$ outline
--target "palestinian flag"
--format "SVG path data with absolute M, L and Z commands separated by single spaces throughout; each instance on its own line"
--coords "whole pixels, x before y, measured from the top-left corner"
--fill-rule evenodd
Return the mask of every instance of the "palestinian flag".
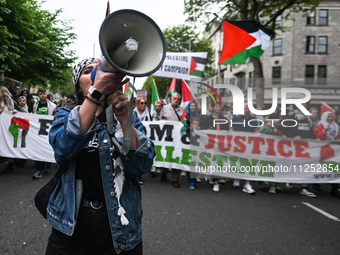
M 247 59 L 251 56 L 256 58 L 260 58 L 262 54 L 269 45 L 271 38 L 275 34 L 273 30 L 263 27 L 258 21 L 254 20 L 248 20 L 244 21 L 222 21 L 223 33 L 223 45 L 222 50 L 218 64 L 224 64 L 222 65 L 233 64 L 244 64 Z
M 183 126 L 180 131 L 181 135 L 182 135 L 187 132 L 186 131 L 188 128 L 187 120 L 186 117 L 187 107 L 186 107 L 183 112 L 182 117 L 180 122 L 184 125 Z
M 327 111 L 331 111 L 333 114 L 335 118 L 336 114 L 336 113 L 334 109 L 326 103 L 325 102 L 321 102 L 320 116 L 322 116 L 323 113 Z
M 171 83 L 168 91 L 167 94 L 170 94 L 171 97 L 176 91 L 176 79 L 174 78 Z
M 132 95 L 131 89 L 130 88 L 127 82 L 124 86 L 123 93 L 130 99 Z
M 158 92 L 155 81 L 154 80 L 153 78 L 152 94 L 151 105 L 151 113 L 150 111 L 151 115 L 154 111 L 155 109 L 155 102 L 158 101 L 159 101 L 159 97 Z
M 183 79 L 181 79 L 181 92 L 182 90 L 181 97 L 182 95 L 181 106 L 184 108 L 186 108 L 190 101 L 194 100 L 194 99 L 190 91 L 190 89 L 189 87 Z
M 201 57 L 195 55 L 191 57 L 191 61 L 190 65 L 189 74 L 190 76 L 194 76 L 200 78 L 202 78 L 204 70 L 206 63 L 207 56 L 207 52 L 203 52 L 201 55 L 203 56 Z

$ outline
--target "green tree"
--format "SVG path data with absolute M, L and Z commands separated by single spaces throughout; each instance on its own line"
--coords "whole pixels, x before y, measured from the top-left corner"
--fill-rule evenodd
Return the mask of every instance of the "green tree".
M 73 83 L 73 77 L 72 73 L 73 67 L 68 67 L 68 69 L 63 72 L 65 83 L 64 81 L 63 86 L 53 86 L 55 87 L 51 88 L 52 92 L 59 92 L 62 97 L 67 96 L 71 94 L 75 95 L 75 89 Z
M 72 28 L 67 21 L 62 21 L 58 19 L 58 15 L 63 11 L 60 9 L 53 13 L 41 9 L 41 4 L 34 0 L 0 0 L 0 70 L 5 70 L 5 76 L 19 80 L 29 87 L 32 86 L 47 87 L 49 83 L 52 90 L 65 86 L 66 82 L 66 78 L 69 79 L 67 72 L 70 66 L 75 60 L 74 51 L 64 51 L 76 38 L 75 34 L 70 32 Z
M 167 89 L 168 89 L 172 80 L 171 78 L 165 78 L 152 76 L 148 76 L 146 80 L 143 85 L 143 90 L 147 90 L 148 91 L 147 96 L 147 101 L 148 105 L 151 105 L 152 89 L 153 83 L 153 79 L 154 79 L 158 90 L 159 96 L 159 97 L 164 99 L 167 93 Z
M 188 15 L 187 21 L 194 23 L 200 22 L 205 25 L 206 30 L 208 31 L 218 22 L 219 24 L 222 19 L 231 20 L 250 20 L 254 19 L 259 21 L 264 26 L 272 28 L 273 30 L 280 29 L 280 31 L 284 31 L 287 27 L 277 27 L 275 23 L 276 19 L 280 16 L 285 20 L 292 18 L 292 13 L 301 12 L 306 12 L 318 6 L 321 0 L 185 0 L 185 9 L 184 13 Z M 254 66 L 254 76 L 256 83 L 256 88 L 257 108 L 263 107 L 264 95 L 263 71 L 260 59 L 250 57 L 250 61 Z
M 207 60 L 203 76 L 210 76 L 215 73 L 213 68 L 214 58 L 214 51 L 211 45 L 211 41 L 204 38 L 201 39 L 199 35 L 192 27 L 185 25 L 180 25 L 178 26 L 170 27 L 164 30 L 163 32 L 167 47 L 167 52 L 188 52 L 190 47 L 190 52 L 208 52 Z M 167 90 L 172 80 L 173 79 L 150 76 L 146 80 L 143 85 L 143 89 L 148 90 L 148 103 L 151 99 L 152 87 L 152 79 L 154 79 L 158 89 L 159 96 L 163 98 L 166 96 Z

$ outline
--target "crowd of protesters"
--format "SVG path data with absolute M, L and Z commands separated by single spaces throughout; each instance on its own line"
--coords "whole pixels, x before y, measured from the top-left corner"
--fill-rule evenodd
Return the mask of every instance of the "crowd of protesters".
M 21 92 L 19 88 L 8 88 L 5 86 L 0 86 L 0 114 L 5 111 L 15 114 L 18 112 L 27 113 L 49 115 L 54 115 L 58 102 L 56 101 L 52 102 L 50 97 L 47 92 L 45 88 L 40 88 L 37 93 L 39 100 L 35 101 L 34 100 L 28 89 L 22 89 Z M 0 162 L 8 161 L 6 169 L 0 172 L 0 175 L 9 173 L 13 171 L 14 164 L 21 168 L 24 167 L 27 160 L 25 159 L 0 158 Z M 49 174 L 51 167 L 51 162 L 45 162 L 35 161 L 35 172 L 32 177 L 34 179 L 38 179 L 42 178 L 43 173 Z M 59 107 L 68 104 L 72 103 L 75 99 L 75 95 L 69 95 L 66 100 L 60 100 L 60 104 Z
M 271 135 L 279 136 L 283 138 L 292 138 L 296 140 L 304 139 L 325 140 L 331 140 L 340 139 L 340 109 L 337 110 L 335 114 L 330 111 L 325 112 L 320 116 L 318 108 L 308 108 L 308 104 L 302 104 L 312 115 L 304 115 L 299 108 L 294 109 L 292 113 L 287 116 L 282 116 L 279 111 L 275 112 L 268 116 L 256 116 L 250 112 L 247 104 L 244 105 L 244 115 L 233 115 L 233 106 L 220 105 L 219 103 L 209 103 L 205 115 L 201 114 L 200 105 L 195 101 L 191 101 L 184 110 L 180 105 L 181 95 L 176 93 L 172 95 L 170 103 L 163 106 L 162 102 L 158 101 L 156 110 L 151 115 L 153 120 L 165 120 L 180 121 L 185 110 L 187 124 L 190 129 L 213 130 L 223 130 L 227 132 L 233 132 L 231 131 L 261 133 Z M 151 177 L 155 177 L 157 172 L 161 173 L 160 180 L 166 182 L 167 174 L 171 171 L 171 183 L 176 188 L 180 188 L 179 177 L 179 169 L 157 168 L 153 167 L 151 171 Z M 301 183 L 299 193 L 309 197 L 317 197 L 310 189 L 312 188 L 320 192 L 321 189 L 319 184 L 313 184 Z M 212 186 L 213 192 L 219 192 L 220 188 L 220 184 L 224 184 L 229 179 L 223 178 L 206 178 Z M 248 194 L 255 194 L 255 190 L 252 187 L 250 180 L 244 180 L 242 191 Z M 194 189 L 202 179 L 198 178 L 191 178 L 188 174 L 188 183 L 190 189 Z M 288 119 L 296 121 L 295 127 L 291 128 L 285 128 L 280 125 L 283 119 L 287 120 L 286 125 L 288 125 Z M 277 190 L 282 189 L 275 183 L 269 182 L 269 193 L 275 194 Z M 257 120 L 261 119 L 264 124 L 259 128 L 249 125 L 249 120 Z M 240 187 L 241 180 L 233 179 L 233 187 L 238 188 Z M 215 119 L 224 120 L 229 120 L 226 124 L 221 125 L 214 121 Z M 245 125 L 239 125 L 229 126 L 230 120 L 234 123 L 241 123 L 244 121 Z M 332 193 L 333 192 L 338 194 L 337 185 L 333 185 Z M 292 188 L 293 184 L 285 183 L 286 188 Z
M 260 133 L 298 140 L 303 139 L 328 140 L 336 140 L 340 139 L 340 108 L 334 113 L 330 111 L 324 112 L 320 115 L 318 108 L 309 108 L 310 115 L 305 115 L 297 107 L 293 112 L 287 116 L 282 116 L 279 111 L 273 113 L 268 116 L 256 116 L 250 112 L 247 104 L 244 105 L 244 115 L 235 115 L 233 112 L 233 105 L 228 106 L 217 103 L 209 103 L 207 106 L 206 114 L 201 114 L 201 106 L 195 101 L 191 101 L 186 108 L 181 106 L 181 95 L 175 92 L 171 98 L 169 104 L 165 104 L 161 101 L 157 101 L 153 112 L 150 111 L 144 98 L 134 98 L 134 111 L 140 121 L 160 121 L 164 120 L 181 121 L 182 117 L 185 111 L 187 124 L 189 130 L 197 129 L 206 130 L 222 130 L 228 132 L 234 131 Z M 56 107 L 62 107 L 68 104 L 72 104 L 75 99 L 74 95 L 69 95 L 66 100 L 61 100 L 58 106 L 49 100 L 45 89 L 38 90 L 39 101 L 35 102 L 27 89 L 11 93 L 6 87 L 0 86 L 0 114 L 4 111 L 12 111 L 14 115 L 17 112 L 54 115 Z M 178 169 L 153 166 L 150 170 L 151 177 L 155 178 L 159 173 L 161 181 L 166 182 L 168 173 L 171 172 L 171 184 L 176 188 L 180 188 L 180 175 L 181 171 Z M 43 173 L 49 174 L 51 163 L 35 161 L 36 171 L 33 176 L 33 179 L 38 179 L 42 177 Z M 300 186 L 300 194 L 310 197 L 317 197 L 311 190 L 311 187 L 318 191 L 322 190 L 318 184 L 309 185 L 303 182 Z M 212 178 L 204 177 L 210 183 L 214 192 L 220 192 L 220 185 L 225 183 L 229 180 L 225 178 Z M 24 167 L 25 160 L 19 159 L 7 159 L 9 163 L 6 169 L 0 173 L 1 174 L 8 173 L 13 171 L 13 162 L 20 167 Z M 252 187 L 250 180 L 243 180 L 244 183 L 242 191 L 248 194 L 255 194 L 255 190 Z M 201 180 L 200 178 L 192 178 L 187 174 L 188 185 L 190 189 L 195 189 Z M 280 123 L 284 119 L 297 121 L 295 127 L 291 128 L 283 128 Z M 259 128 L 249 125 L 249 120 L 254 120 L 261 119 L 265 123 Z M 275 183 L 269 181 L 269 193 L 275 194 L 278 189 L 282 189 Z M 233 187 L 238 188 L 240 187 L 241 180 L 233 179 Z M 215 119 L 224 120 L 229 120 L 226 124 L 221 125 L 214 121 Z M 240 125 L 228 126 L 231 120 L 235 123 L 239 123 L 244 121 L 245 125 Z M 287 189 L 294 186 L 289 183 L 285 183 Z M 182 171 L 182 176 L 186 176 L 186 172 Z M 304 107 L 308 109 L 308 104 L 303 104 Z M 143 184 L 141 177 L 139 181 L 142 186 Z M 334 186 L 333 192 L 338 186 Z

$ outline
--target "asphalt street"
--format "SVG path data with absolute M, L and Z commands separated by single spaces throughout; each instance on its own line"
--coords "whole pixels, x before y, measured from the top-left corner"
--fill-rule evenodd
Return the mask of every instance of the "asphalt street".
M 314 191 L 318 198 L 310 198 L 299 194 L 299 186 L 295 185 L 292 189 L 286 189 L 283 183 L 279 185 L 284 189 L 274 194 L 268 193 L 269 186 L 265 184 L 260 185 L 256 182 L 251 183 L 256 191 L 256 195 L 249 195 L 236 188 L 232 188 L 232 181 L 220 186 L 220 193 L 213 193 L 211 185 L 204 181 L 194 190 L 189 190 L 187 179 L 182 176 L 180 182 L 181 188 L 173 188 L 169 180 L 165 183 L 160 181 L 159 177 L 151 178 L 148 172 L 143 178 L 144 184 L 143 189 L 143 237 L 144 255 L 205 254 L 211 255 L 242 254 L 340 254 L 340 222 L 330 216 L 340 219 L 340 199 L 330 195 L 330 185 L 321 185 L 322 191 Z M 25 255 L 44 254 L 51 228 L 47 220 L 42 217 L 34 206 L 33 198 L 36 193 L 50 178 L 55 171 L 55 164 L 51 174 L 37 180 L 31 179 L 34 172 L 34 161 L 28 161 L 24 169 L 16 167 L 12 173 L 0 176 L 0 255 L 9 255 L 16 254 Z M 7 164 L 2 164 L 1 172 Z

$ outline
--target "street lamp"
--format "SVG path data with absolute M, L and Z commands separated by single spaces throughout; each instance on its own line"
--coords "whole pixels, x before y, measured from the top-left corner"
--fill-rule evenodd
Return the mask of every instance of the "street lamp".
M 187 40 L 189 41 L 183 42 L 177 40 L 173 41 L 176 43 L 187 44 L 189 45 L 189 51 L 187 52 L 191 52 L 191 43 L 192 39 Z

